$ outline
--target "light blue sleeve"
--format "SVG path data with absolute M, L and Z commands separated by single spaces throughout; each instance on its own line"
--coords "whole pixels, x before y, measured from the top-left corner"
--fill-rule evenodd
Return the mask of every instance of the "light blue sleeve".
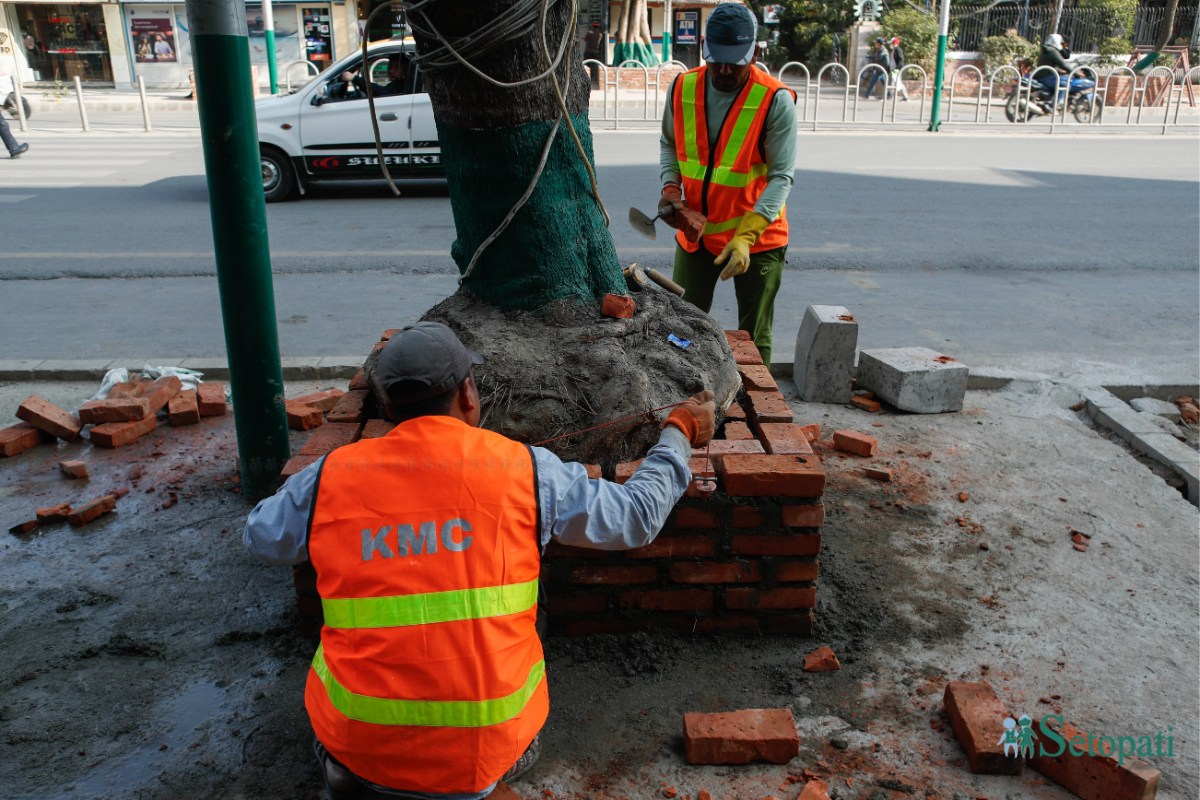
M 691 475 L 688 464 L 691 448 L 686 437 L 674 427 L 668 427 L 626 484 L 618 484 L 600 479 L 589 479 L 583 464 L 564 462 L 545 448 L 532 447 L 538 479 L 540 511 L 540 539 L 543 547 L 552 537 L 564 545 L 609 550 L 633 549 L 651 543 L 665 523 L 671 510 L 687 488 Z
M 768 220 L 774 220 L 784 205 L 793 185 L 795 168 L 797 140 L 795 103 L 791 93 L 780 89 L 776 94 L 768 113 L 764 142 L 764 147 L 767 160 L 767 184 L 755 205 L 754 210 Z
M 674 182 L 679 183 L 681 176 L 676 149 L 673 116 L 673 106 L 672 99 L 678 77 L 672 82 L 665 105 L 660 136 L 660 178 L 662 183 Z
M 243 533 L 243 546 L 253 556 L 263 562 L 276 565 L 293 565 L 307 560 L 307 543 L 308 525 L 316 492 L 317 480 L 324 456 L 288 479 L 275 494 L 259 502 L 249 515 Z

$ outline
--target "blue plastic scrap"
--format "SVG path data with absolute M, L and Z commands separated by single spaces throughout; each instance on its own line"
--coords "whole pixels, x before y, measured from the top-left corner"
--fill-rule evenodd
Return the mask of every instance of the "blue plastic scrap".
M 670 332 L 667 336 L 668 341 L 673 344 L 682 349 L 689 347 L 692 343 L 691 340 L 683 339 Z

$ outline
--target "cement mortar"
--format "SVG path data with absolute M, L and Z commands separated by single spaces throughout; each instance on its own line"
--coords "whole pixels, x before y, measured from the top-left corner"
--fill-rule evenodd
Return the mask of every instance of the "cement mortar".
M 1164 774 L 1159 798 L 1195 798 L 1198 782 L 1198 511 L 1137 460 L 1066 408 L 1080 397 L 1072 388 L 1043 382 L 968 394 L 962 413 L 936 415 L 868 414 L 849 407 L 793 403 L 798 423 L 821 422 L 825 442 L 834 428 L 854 428 L 879 437 L 881 453 L 868 461 L 819 446 L 829 474 L 816 637 L 740 640 L 647 636 L 553 639 L 546 645 L 552 704 L 540 763 L 516 789 L 523 798 L 650 798 L 671 787 L 691 798 L 702 788 L 725 800 L 795 799 L 804 768 L 829 780 L 837 800 L 919 797 L 1069 798 L 1029 770 L 1020 778 L 972 776 L 940 710 L 944 684 L 951 679 L 988 679 L 1011 709 L 1038 717 L 1057 710 L 1086 730 L 1115 735 L 1151 735 L 1172 726 L 1177 756 L 1155 761 Z M 0 643 L 9 666 L 0 680 L 0 785 L 10 798 L 315 798 L 321 795 L 301 696 L 312 647 L 297 635 L 290 570 L 256 565 L 241 551 L 240 530 L 249 506 L 234 490 L 235 427 L 227 416 L 190 428 L 162 428 L 126 449 L 105 452 L 82 443 L 40 448 L 0 462 L 0 519 L 5 528 L 56 502 L 82 500 L 122 486 L 131 488 L 114 513 L 80 529 L 57 525 L 20 537 L 0 532 Z M 689 767 L 681 756 L 683 712 L 791 706 L 802 736 L 801 754 L 787 766 Z M 30 393 L 74 407 L 94 391 L 93 384 L 0 384 L 0 413 L 9 414 Z M 844 664 L 839 673 L 802 672 L 803 655 L 822 643 L 832 646 Z M 66 456 L 87 460 L 93 476 L 86 487 L 60 477 L 55 464 Z M 860 476 L 867 463 L 894 470 L 891 484 Z M 1092 535 L 1085 554 L 1071 548 L 1071 528 Z M 295 384 L 289 397 L 329 384 Z

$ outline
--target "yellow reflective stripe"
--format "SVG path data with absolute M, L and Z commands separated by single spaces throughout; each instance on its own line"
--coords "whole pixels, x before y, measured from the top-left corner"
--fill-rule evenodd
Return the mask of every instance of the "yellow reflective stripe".
M 724 166 L 714 169 L 710 180 L 711 184 L 735 188 L 744 188 L 757 179 L 766 176 L 768 167 L 766 164 L 754 164 L 749 172 L 739 172 Z
M 513 614 L 528 610 L 536 605 L 539 582 L 535 579 L 529 582 L 491 587 L 409 595 L 361 598 L 322 599 L 325 625 L 332 628 L 377 628 L 415 625 L 495 617 Z
M 729 138 L 718 162 L 717 171 L 724 169 L 731 169 L 742 149 L 748 132 L 758 112 L 762 100 L 766 93 L 766 87 L 761 84 L 755 83 L 751 88 L 744 104 L 736 119 Z
M 703 181 L 707 167 L 704 163 L 697 161 L 681 161 L 679 164 L 680 172 L 683 177 L 699 181 Z
M 730 230 L 736 229 L 743 218 L 740 214 L 739 216 L 720 222 L 715 223 L 711 222 L 706 222 L 703 231 L 703 235 L 707 236 L 712 235 Z
M 686 162 L 699 162 L 697 144 L 696 105 L 697 73 L 689 72 L 683 74 L 682 95 L 682 103 L 684 134 L 684 141 Z
M 532 666 L 524 685 L 505 697 L 479 701 L 429 701 L 386 699 L 353 693 L 340 683 L 331 673 L 324 659 L 323 646 L 319 646 L 312 662 L 312 668 L 322 683 L 333 706 L 347 718 L 372 724 L 475 728 L 503 723 L 513 718 L 524 709 L 543 680 L 545 672 L 544 660 L 540 660 Z

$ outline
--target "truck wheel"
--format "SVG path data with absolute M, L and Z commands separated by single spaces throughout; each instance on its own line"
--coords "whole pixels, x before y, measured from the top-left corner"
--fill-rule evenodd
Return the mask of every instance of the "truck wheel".
M 281 151 L 276 148 L 264 145 L 260 147 L 260 153 L 263 187 L 265 201 L 269 203 L 287 200 L 295 194 L 297 186 L 297 182 L 293 166 L 289 158 Z

